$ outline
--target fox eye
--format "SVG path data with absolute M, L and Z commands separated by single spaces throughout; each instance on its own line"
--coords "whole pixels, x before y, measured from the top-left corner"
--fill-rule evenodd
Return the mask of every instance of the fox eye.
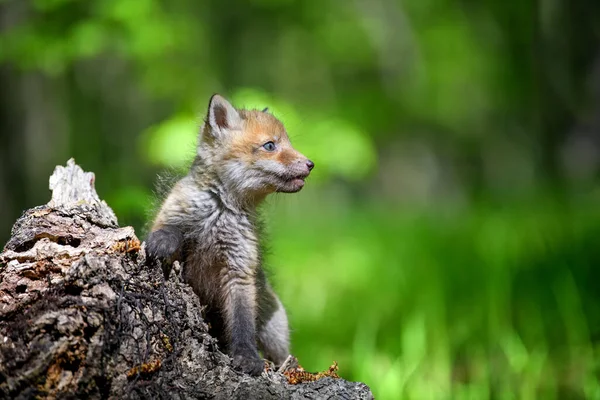
M 270 141 L 268 142 L 266 142 L 262 147 L 266 150 L 270 152 L 275 150 L 276 147 L 274 142 Z

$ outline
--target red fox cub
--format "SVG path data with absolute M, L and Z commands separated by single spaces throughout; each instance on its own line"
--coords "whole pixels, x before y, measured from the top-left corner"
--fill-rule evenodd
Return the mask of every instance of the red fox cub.
M 292 193 L 300 191 L 314 166 L 313 162 L 293 148 L 282 123 L 267 111 L 235 109 L 225 98 L 214 94 L 209 101 L 207 117 L 200 131 L 196 157 L 188 174 L 174 186 L 164 202 L 154 222 L 146 241 L 146 247 L 150 260 L 160 260 L 167 275 L 174 260 L 183 261 L 182 275 L 207 307 L 206 316 L 211 325 L 212 332 L 224 349 L 231 355 L 235 369 L 257 376 L 264 370 L 264 363 L 258 352 L 259 347 L 265 357 L 280 366 L 289 354 L 289 333 L 287 316 L 284 307 L 268 282 L 262 267 L 260 240 L 261 236 L 257 208 L 268 194 L 276 192 Z

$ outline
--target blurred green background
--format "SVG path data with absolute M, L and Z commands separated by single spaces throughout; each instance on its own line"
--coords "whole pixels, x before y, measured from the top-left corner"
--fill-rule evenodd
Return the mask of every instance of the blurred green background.
M 304 190 L 298 194 L 273 196 L 263 210 L 270 236 L 268 260 L 276 287 L 291 316 L 293 351 L 307 370 L 324 370 L 336 359 L 343 377 L 368 383 L 378 399 L 600 399 L 600 180 L 600 1 L 596 0 L 349 0 L 168 0 L 0 0 L 0 244 L 8 239 L 11 225 L 24 209 L 49 201 L 48 178 L 54 167 L 72 157 L 86 170 L 96 172 L 96 188 L 117 214 L 122 225 L 133 225 L 141 233 L 152 212 L 154 185 L 161 170 L 183 168 L 193 155 L 196 135 L 210 95 L 218 91 L 239 107 L 269 107 L 286 125 L 295 146 L 317 164 Z

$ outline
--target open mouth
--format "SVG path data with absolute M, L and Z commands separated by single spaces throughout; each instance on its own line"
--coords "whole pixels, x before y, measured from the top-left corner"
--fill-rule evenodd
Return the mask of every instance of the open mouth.
M 297 174 L 299 175 L 292 176 L 285 180 L 288 182 L 293 184 L 304 185 L 305 181 L 305 180 L 308 176 L 308 174 Z
M 288 181 L 291 185 L 302 187 L 303 187 L 305 183 L 305 178 L 294 178 Z
M 285 178 L 284 180 L 285 184 L 283 188 L 280 189 L 280 191 L 289 192 L 293 193 L 298 191 L 302 189 L 305 184 L 305 179 L 309 175 L 303 174 L 301 175 L 297 175 Z

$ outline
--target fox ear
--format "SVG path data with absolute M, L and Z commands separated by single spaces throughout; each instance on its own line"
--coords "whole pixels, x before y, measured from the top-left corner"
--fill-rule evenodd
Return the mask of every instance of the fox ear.
M 212 133 L 216 136 L 229 129 L 239 129 L 241 126 L 241 117 L 237 110 L 223 97 L 218 94 L 214 94 L 209 101 L 208 114 L 208 123 L 210 126 Z

